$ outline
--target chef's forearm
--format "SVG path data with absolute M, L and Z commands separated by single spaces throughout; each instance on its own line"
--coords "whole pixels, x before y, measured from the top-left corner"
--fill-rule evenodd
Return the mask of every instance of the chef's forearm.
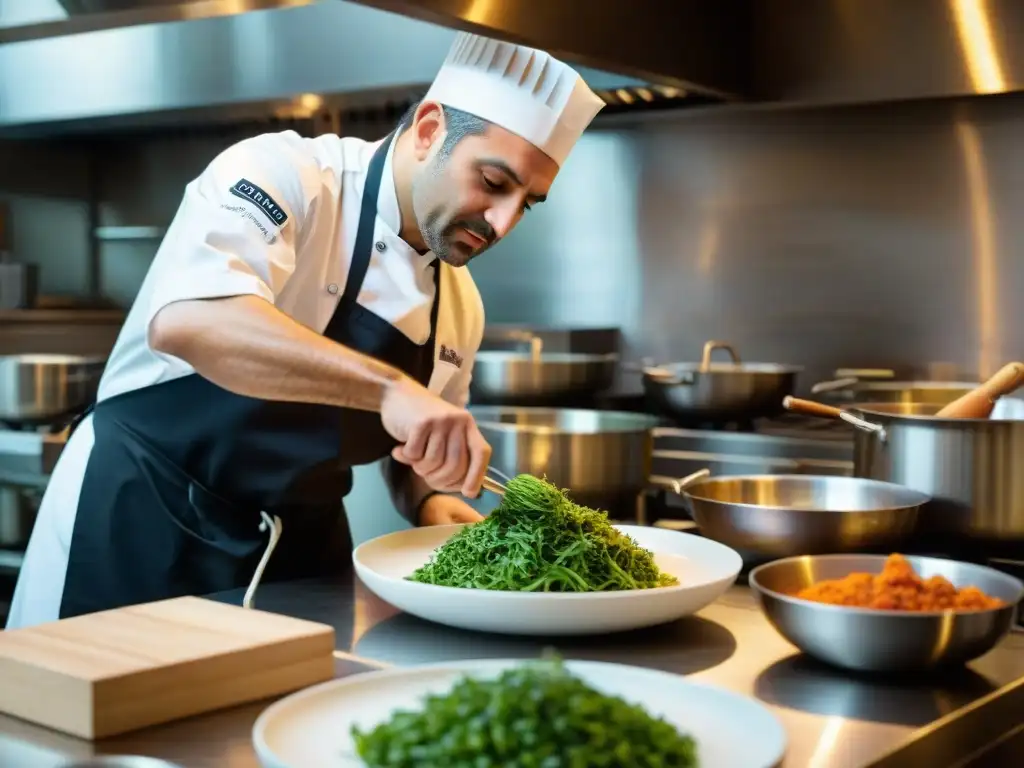
M 392 501 L 400 514 L 414 525 L 418 524 L 419 512 L 422 503 L 433 491 L 424 480 L 414 473 L 409 466 L 400 463 L 392 459 L 387 459 L 384 464 L 383 469 L 385 479 L 388 486 Z
M 336 343 L 298 323 L 258 296 L 239 296 L 225 299 L 184 301 L 170 304 L 159 311 L 150 325 L 149 340 L 153 349 L 186 361 L 201 375 L 231 392 L 258 399 L 318 403 L 378 412 L 387 388 L 403 378 L 403 374 L 395 368 Z

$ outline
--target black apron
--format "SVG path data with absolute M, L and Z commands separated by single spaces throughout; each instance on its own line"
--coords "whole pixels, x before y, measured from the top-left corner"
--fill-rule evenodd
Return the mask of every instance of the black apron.
M 60 618 L 183 595 L 201 595 L 247 586 L 267 544 L 269 534 L 260 531 L 261 511 L 281 519 L 283 533 L 265 572 L 265 582 L 338 574 L 350 568 L 352 543 L 342 501 L 353 485 L 351 468 L 387 457 L 397 442 L 384 430 L 378 413 L 320 405 L 259 400 L 232 393 L 195 374 L 104 399 L 92 408 L 95 442 L 85 472 L 72 536 Z M 381 178 L 391 137 L 374 152 L 365 183 L 356 240 L 345 290 L 324 333 L 329 339 L 395 366 L 426 387 L 432 374 L 440 285 L 440 264 L 436 263 L 430 337 L 422 347 L 356 301 L 370 263 Z

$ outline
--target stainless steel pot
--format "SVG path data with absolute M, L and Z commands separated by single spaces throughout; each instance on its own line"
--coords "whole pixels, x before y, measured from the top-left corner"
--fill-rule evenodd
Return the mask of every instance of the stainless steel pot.
M 47 354 L 0 356 L 0 422 L 23 423 L 47 423 L 55 419 L 73 414 L 85 408 L 95 397 L 105 362 L 103 358 Z
M 838 403 L 867 402 L 883 403 L 896 402 L 945 405 L 977 387 L 980 382 L 924 381 L 896 381 L 892 370 L 855 369 L 840 369 L 835 372 L 836 379 L 815 384 L 811 389 L 812 394 L 826 401 Z
M 921 515 L 921 533 L 947 537 L 965 537 L 980 543 L 1001 543 L 1024 544 L 1024 401 L 1010 398 L 999 399 L 990 419 L 941 419 L 933 416 L 944 404 L 902 403 L 861 403 L 839 409 L 787 398 L 787 408 L 828 418 L 840 418 L 856 428 L 854 451 L 854 474 L 858 477 L 890 481 L 932 496 Z
M 890 483 L 849 477 L 801 475 L 749 475 L 712 478 L 691 483 L 682 492 L 702 535 L 736 549 L 748 560 L 817 554 L 872 551 L 891 552 L 907 541 L 914 532 L 919 510 L 929 497 L 925 494 Z
M 523 352 L 483 350 L 476 354 L 471 385 L 471 398 L 474 403 L 529 404 L 567 397 L 595 395 L 608 389 L 613 385 L 619 357 L 613 354 L 547 353 L 540 351 Z
M 642 368 L 644 391 L 652 405 L 664 413 L 684 422 L 712 422 L 741 421 L 774 415 L 781 411 L 781 399 L 795 390 L 797 376 L 803 367 L 763 363 L 742 363 L 733 346 L 719 341 L 709 341 L 704 345 L 701 363 L 674 363 Z M 716 349 L 727 350 L 733 362 L 715 363 L 710 359 Z
M 575 502 L 597 509 L 608 511 L 614 516 L 632 517 L 637 509 L 638 499 L 649 486 L 655 430 L 658 419 L 644 414 L 593 410 L 472 406 L 470 410 L 493 450 L 490 464 L 508 476 L 525 473 L 547 478 L 553 483 L 568 490 Z M 707 475 L 707 470 L 703 470 L 682 481 L 666 479 L 661 482 L 669 490 L 680 492 L 688 482 Z
M 1010 630 L 1016 606 L 1024 595 L 1024 587 L 1019 580 L 990 568 L 944 559 L 907 557 L 914 570 L 925 579 L 939 574 L 958 587 L 975 586 L 1007 603 L 1005 607 L 992 610 L 964 612 L 915 612 L 876 610 L 822 604 L 793 597 L 800 590 L 822 580 L 842 578 L 853 572 L 880 573 L 886 556 L 854 555 L 825 556 L 790 558 L 762 565 L 750 572 L 749 581 L 769 622 L 790 642 L 810 655 L 837 666 L 860 671 L 887 672 L 920 671 L 969 661 L 991 650 Z

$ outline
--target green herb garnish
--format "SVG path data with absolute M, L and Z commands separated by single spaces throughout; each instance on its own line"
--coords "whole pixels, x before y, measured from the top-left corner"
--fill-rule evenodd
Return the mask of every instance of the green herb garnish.
M 412 581 L 444 586 L 509 591 L 587 592 L 641 589 L 675 585 L 679 579 L 659 571 L 651 553 L 611 525 L 606 514 L 576 504 L 554 485 L 530 475 L 519 475 L 507 483 L 507 491 L 500 504 L 485 520 L 466 527 L 436 550 L 427 564 L 408 577 Z
M 595 690 L 569 672 L 557 658 L 522 665 L 506 671 L 494 680 L 460 679 L 448 693 L 428 696 L 419 711 L 398 711 L 387 721 L 365 732 L 356 727 L 351 730 L 358 756 L 371 768 L 492 768 L 697 768 L 697 742 L 664 720 L 650 715 L 641 707 Z

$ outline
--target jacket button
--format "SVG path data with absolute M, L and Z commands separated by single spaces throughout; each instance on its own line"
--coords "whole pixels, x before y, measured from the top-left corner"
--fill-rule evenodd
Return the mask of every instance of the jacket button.
M 334 284 L 330 284 L 327 288 L 328 292 L 333 295 L 337 294 L 339 289 L 338 290 L 338 285 Z
M 377 251 L 383 253 L 386 249 L 386 244 L 382 241 L 378 241 L 374 244 Z

